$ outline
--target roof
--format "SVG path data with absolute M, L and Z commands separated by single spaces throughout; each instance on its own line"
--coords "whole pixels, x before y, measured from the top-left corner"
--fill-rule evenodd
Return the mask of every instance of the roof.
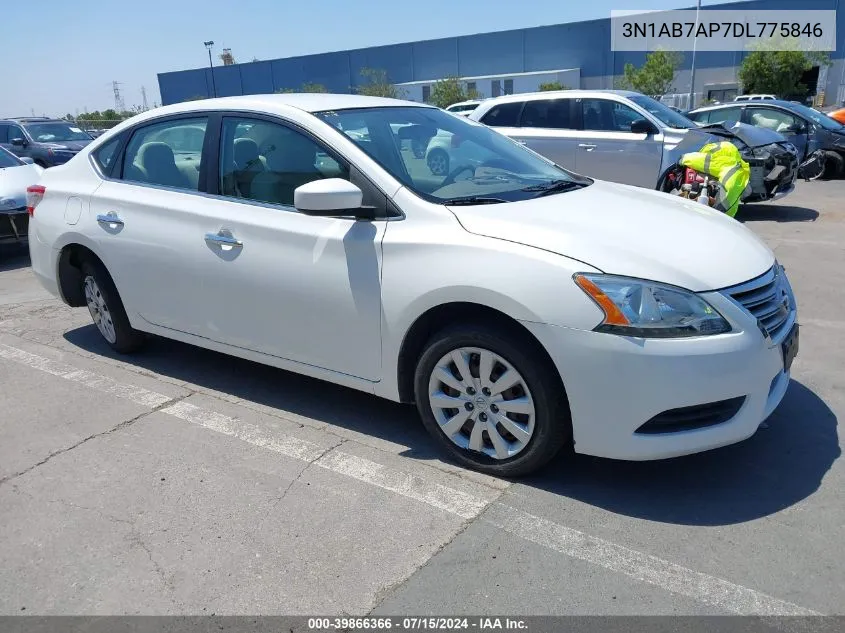
M 504 102 L 546 99 L 565 96 L 572 98 L 598 98 L 612 95 L 623 97 L 642 96 L 641 93 L 625 90 L 596 90 L 570 89 L 569 90 L 547 91 L 511 94 L 484 100 L 484 104 L 491 103 L 500 103 Z
M 699 107 L 689 111 L 694 112 L 714 110 L 731 107 L 742 107 L 750 104 L 763 107 L 775 106 L 787 109 L 791 109 L 796 105 L 803 105 L 801 104 L 796 104 L 790 101 L 775 99 L 766 99 L 768 100 L 746 101 L 734 101 L 723 103 Z
M 47 122 L 62 121 L 62 119 L 53 118 L 49 117 L 38 117 L 26 116 L 24 117 L 0 117 L 0 120 L 5 121 L 13 121 L 21 123 L 34 122 Z

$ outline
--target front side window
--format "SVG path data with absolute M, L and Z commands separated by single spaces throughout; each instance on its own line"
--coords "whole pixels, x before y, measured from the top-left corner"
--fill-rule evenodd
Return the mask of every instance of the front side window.
M 9 142 L 15 139 L 19 139 L 26 140 L 26 136 L 21 128 L 14 125 L 9 126 L 8 134 Z
M 124 154 L 122 178 L 129 181 L 196 191 L 200 189 L 199 178 L 203 144 L 208 120 L 204 117 L 178 119 L 150 125 L 138 129 L 131 138 Z
M 315 113 L 322 119 L 343 133 L 394 177 L 416 194 L 432 202 L 444 204 L 483 204 L 522 200 L 585 186 L 592 181 L 570 173 L 486 126 L 435 108 L 398 106 L 394 107 L 354 109 Z
M 9 126 L 8 124 L 0 124 L 0 143 L 7 143 L 9 140 L 8 134 Z
M 561 129 L 572 129 L 570 113 L 570 99 L 551 99 L 549 100 L 534 100 L 526 102 L 520 118 L 520 126 L 525 127 Z
M 799 128 L 800 120 L 792 115 L 780 110 L 770 108 L 752 107 L 749 113 L 749 120 L 753 126 L 769 129 L 780 133 Z
M 717 124 L 731 121 L 740 122 L 742 119 L 742 107 L 727 107 L 703 112 L 698 115 L 704 118 L 696 119 L 707 124 Z
M 516 127 L 519 123 L 519 116 L 522 109 L 522 102 L 510 102 L 497 105 L 491 108 L 481 119 L 484 124 L 493 127 Z
M 225 117 L 223 125 L 220 153 L 220 191 L 222 195 L 293 207 L 295 188 L 315 180 L 330 178 L 350 179 L 348 167 L 335 158 L 324 148 L 303 133 L 281 124 L 263 120 L 237 117 Z
M 34 123 L 25 125 L 31 138 L 36 142 L 55 143 L 74 141 L 90 141 L 92 137 L 74 124 L 59 122 L 51 122 L 47 123 Z
M 615 101 L 604 99 L 582 99 L 583 129 L 592 131 L 631 132 L 631 125 L 634 121 L 643 119 L 644 117 L 628 106 Z

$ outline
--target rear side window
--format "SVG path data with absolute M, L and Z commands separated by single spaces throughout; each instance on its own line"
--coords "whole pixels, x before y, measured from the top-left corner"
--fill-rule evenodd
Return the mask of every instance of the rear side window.
M 553 100 L 538 100 L 526 102 L 521 116 L 520 125 L 524 127 L 529 127 L 559 129 L 572 129 L 570 113 L 570 99 L 555 99 Z
M 134 133 L 127 146 L 124 156 L 122 170 L 122 180 L 195 191 L 199 190 L 199 174 L 204 140 L 208 121 L 207 117 L 172 120 L 143 127 Z
M 494 106 L 481 118 L 481 122 L 491 127 L 514 127 L 518 126 L 519 115 L 523 104 L 520 102 L 510 102 Z
M 100 168 L 103 174 L 109 174 L 117 157 L 117 150 L 120 143 L 121 137 L 118 136 L 93 152 L 94 159 Z

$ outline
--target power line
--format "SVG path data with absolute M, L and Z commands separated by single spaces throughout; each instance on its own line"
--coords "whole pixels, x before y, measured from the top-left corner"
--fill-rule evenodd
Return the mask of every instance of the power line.
M 114 95 L 114 99 L 115 109 L 117 113 L 121 113 L 125 111 L 125 104 L 122 96 L 120 90 L 119 86 L 122 85 L 121 82 L 113 81 L 112 84 Z

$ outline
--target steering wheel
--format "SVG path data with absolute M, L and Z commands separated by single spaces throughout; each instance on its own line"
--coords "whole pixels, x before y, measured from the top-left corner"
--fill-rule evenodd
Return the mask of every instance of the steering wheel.
M 467 164 L 462 164 L 450 171 L 450 172 L 443 181 L 438 188 L 443 188 L 456 182 L 458 176 L 462 173 L 468 171 L 471 173 L 470 179 L 475 175 L 475 168 Z

